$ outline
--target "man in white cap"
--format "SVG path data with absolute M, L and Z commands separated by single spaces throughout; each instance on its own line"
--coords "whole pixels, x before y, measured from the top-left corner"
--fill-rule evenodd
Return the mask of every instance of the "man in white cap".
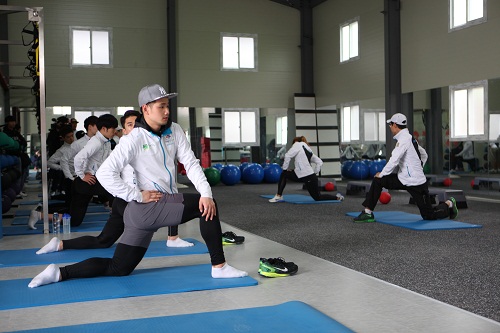
M 382 188 L 404 190 L 408 191 L 419 208 L 421 216 L 426 220 L 433 220 L 447 218 L 455 219 L 458 214 L 458 210 L 456 204 L 456 200 L 452 197 L 445 202 L 439 204 L 435 207 L 432 206 L 429 194 L 427 180 L 423 170 L 423 166 L 427 160 L 428 156 L 425 150 L 418 143 L 409 132 L 407 128 L 407 120 L 406 116 L 400 113 L 395 113 L 387 122 L 394 137 L 397 142 L 389 160 L 381 172 L 378 172 L 373 179 L 370 189 L 363 204 L 364 209 L 358 217 L 354 218 L 354 222 L 362 223 L 371 222 L 375 222 L 373 212 L 382 191 Z
M 155 232 L 162 227 L 177 225 L 198 218 L 201 234 L 208 248 L 212 265 L 211 274 L 213 278 L 235 278 L 247 276 L 247 272 L 239 270 L 226 263 L 222 243 L 222 233 L 217 207 L 212 197 L 211 189 L 200 165 L 193 152 L 182 128 L 170 119 L 169 100 L 178 94 L 168 92 L 158 84 L 142 87 L 138 98 L 143 116 L 136 120 L 135 127 L 128 135 L 123 137 L 111 154 L 100 167 L 96 175 L 99 181 L 112 194 L 128 202 L 124 212 L 125 229 L 115 250 L 113 258 L 91 258 L 79 263 L 59 268 L 52 263 L 29 283 L 30 288 L 74 278 L 85 278 L 99 276 L 121 276 L 130 274 L 140 262 L 144 256 Z M 177 160 L 184 165 L 188 177 L 199 193 L 178 193 L 174 176 Z M 135 171 L 137 186 L 131 186 L 120 177 L 120 172 L 129 163 Z

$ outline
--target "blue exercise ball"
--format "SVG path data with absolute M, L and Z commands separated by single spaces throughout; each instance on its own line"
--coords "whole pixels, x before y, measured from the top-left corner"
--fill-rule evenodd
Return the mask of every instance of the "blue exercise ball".
M 348 171 L 351 166 L 355 161 L 351 160 L 347 160 L 343 162 L 341 166 L 341 175 L 345 178 L 350 178 L 349 173 Z
M 381 172 L 384 167 L 385 163 L 381 163 L 380 160 L 376 160 L 372 162 L 369 168 L 369 177 L 372 178 L 374 177 L 376 173 Z
M 220 171 L 225 166 L 220 163 L 215 163 L 217 164 L 212 165 L 212 168 L 214 168 Z
M 241 178 L 241 173 L 240 169 L 236 166 L 231 164 L 226 166 L 220 171 L 221 181 L 222 183 L 226 185 L 234 185 L 240 182 Z
M 241 173 L 242 175 L 244 170 L 248 165 L 251 165 L 247 162 L 244 162 L 240 164 L 239 169 Z
M 264 179 L 264 170 L 260 164 L 250 164 L 243 170 L 242 177 L 243 182 L 250 184 L 257 184 L 261 183 Z
M 367 179 L 369 176 L 369 170 L 368 166 L 364 163 L 360 161 L 356 161 L 349 167 L 348 172 L 349 176 L 353 179 L 360 180 Z
M 264 181 L 267 183 L 276 183 L 279 181 L 281 173 L 282 173 L 282 169 L 280 165 L 276 163 L 271 163 L 273 164 L 268 164 L 264 169 Z

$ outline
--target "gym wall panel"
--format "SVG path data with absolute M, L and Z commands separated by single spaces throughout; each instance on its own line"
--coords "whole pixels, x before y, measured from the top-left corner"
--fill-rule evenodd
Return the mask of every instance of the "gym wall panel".
M 304 136 L 310 144 L 311 143 L 316 143 L 318 140 L 316 129 L 306 130 L 308 129 L 301 129 L 297 128 L 296 131 L 296 136 L 301 137 L 299 136 Z
M 313 10 L 314 20 L 314 69 L 316 104 L 318 108 L 331 105 L 339 105 L 343 103 L 368 99 L 384 96 L 385 91 L 384 54 L 384 18 L 381 12 L 384 8 L 384 1 L 362 0 L 353 1 L 349 0 L 324 1 Z M 340 25 L 359 16 L 359 59 L 344 63 L 340 63 Z
M 178 35 L 179 91 L 183 94 L 178 98 L 183 105 L 196 106 L 239 107 L 279 107 L 286 108 L 293 105 L 291 98 L 295 92 L 300 91 L 300 50 L 297 46 L 300 42 L 300 20 L 299 11 L 267 0 L 220 0 L 216 1 L 196 0 L 178 1 L 179 27 Z M 258 39 L 258 72 L 220 71 L 220 32 L 235 33 L 256 34 Z
M 319 146 L 319 152 L 323 159 L 340 159 L 340 153 L 338 145 L 334 145 L 336 146 Z
M 318 113 L 317 116 L 317 122 L 323 126 L 338 126 L 338 121 L 337 116 L 338 115 L 329 113 L 325 114 Z
M 316 126 L 317 122 L 316 121 L 316 113 L 297 113 L 296 116 L 296 123 L 300 123 L 301 126 Z
M 475 81 L 500 77 L 500 68 L 497 63 L 500 56 L 500 44 L 493 41 L 498 41 L 498 31 L 500 31 L 500 1 L 487 0 L 487 22 L 449 33 L 448 5 L 449 1 L 436 1 L 432 0 L 410 1 L 402 1 L 401 11 L 402 67 L 402 89 L 404 93 L 417 91 Z
M 322 165 L 321 176 L 325 177 L 326 176 L 331 176 L 340 177 L 341 171 L 341 167 L 340 163 L 336 162 L 326 162 Z
M 321 142 L 338 142 L 339 140 L 339 134 L 338 129 L 318 129 L 318 141 Z M 319 121 L 318 124 L 320 124 Z

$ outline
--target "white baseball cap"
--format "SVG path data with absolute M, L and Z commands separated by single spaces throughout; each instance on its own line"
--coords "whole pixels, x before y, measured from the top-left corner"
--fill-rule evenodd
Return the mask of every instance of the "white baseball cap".
M 390 123 L 394 123 L 398 125 L 402 125 L 406 126 L 407 124 L 407 120 L 406 116 L 400 113 L 396 113 L 388 120 L 387 121 L 388 125 Z

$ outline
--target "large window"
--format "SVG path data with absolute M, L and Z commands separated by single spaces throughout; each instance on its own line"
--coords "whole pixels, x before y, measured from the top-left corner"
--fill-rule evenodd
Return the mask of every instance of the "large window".
M 449 8 L 450 30 L 461 29 L 473 25 L 481 23 L 486 22 L 486 0 L 449 0 Z
M 340 61 L 343 62 L 359 58 L 359 18 L 354 19 L 345 23 L 340 26 Z
M 450 139 L 464 139 L 487 140 L 486 130 L 487 118 L 487 80 L 478 82 L 454 86 L 450 86 Z
M 134 110 L 134 107 L 130 106 L 119 106 L 121 107 L 117 107 L 117 115 L 121 116 L 125 114 L 126 111 L 130 110 Z
M 257 35 L 249 35 L 237 34 L 221 33 L 221 70 L 257 71 Z
M 287 143 L 288 126 L 287 121 L 287 116 L 280 116 L 276 118 L 276 144 L 279 145 L 286 145 Z
M 363 134 L 364 136 L 363 140 L 365 143 L 370 142 L 384 142 L 385 144 L 386 139 L 385 137 L 387 124 L 385 120 L 385 110 L 365 110 L 364 112 L 363 110 L 364 130 Z
M 341 108 L 342 142 L 344 143 L 359 142 L 360 140 L 360 114 L 359 105 L 346 105 Z
M 224 109 L 222 112 L 223 138 L 223 146 L 255 146 L 259 145 L 259 113 L 258 109 Z
M 71 63 L 72 67 L 112 67 L 112 45 L 111 41 L 112 35 L 112 30 L 108 28 L 72 27 L 70 27 L 71 49 Z

